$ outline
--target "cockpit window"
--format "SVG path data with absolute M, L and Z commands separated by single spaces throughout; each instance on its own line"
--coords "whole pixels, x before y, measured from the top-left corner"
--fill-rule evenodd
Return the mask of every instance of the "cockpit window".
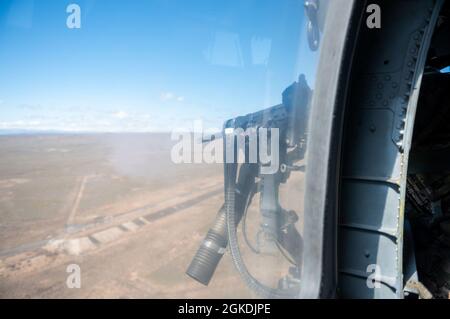
M 304 158 L 308 148 L 308 122 L 328 1 L 276 0 L 185 1 L 171 0 L 98 1 L 94 0 L 57 1 L 5 0 L 0 3 L 0 181 L 0 297 L 160 298 L 297 297 L 299 288 L 303 245 L 302 232 L 304 180 L 309 168 Z

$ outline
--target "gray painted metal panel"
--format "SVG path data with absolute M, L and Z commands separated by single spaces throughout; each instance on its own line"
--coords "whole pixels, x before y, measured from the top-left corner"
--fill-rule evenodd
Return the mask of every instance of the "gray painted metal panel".
M 437 0 L 411 1 L 402 0 L 390 1 L 377 1 L 382 11 L 382 28 L 378 30 L 365 29 L 361 34 L 360 45 L 357 49 L 356 69 L 353 74 L 353 84 L 348 111 L 349 117 L 345 142 L 340 220 L 339 241 L 340 258 L 339 263 L 339 288 L 341 297 L 354 298 L 402 298 L 404 285 L 403 274 L 403 247 L 404 201 L 406 182 L 407 162 L 417 100 L 424 63 L 434 25 L 442 2 Z M 376 265 L 380 267 L 380 288 L 372 288 L 367 282 L 369 265 Z

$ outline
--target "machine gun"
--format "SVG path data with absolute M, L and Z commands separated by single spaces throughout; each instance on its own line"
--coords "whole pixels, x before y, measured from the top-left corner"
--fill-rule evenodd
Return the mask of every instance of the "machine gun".
M 295 82 L 282 92 L 282 104 L 260 111 L 231 119 L 225 122 L 222 132 L 224 147 L 224 188 L 225 202 L 220 209 L 214 222 L 200 246 L 186 272 L 189 276 L 203 284 L 208 285 L 217 266 L 228 246 L 234 263 L 244 282 L 260 296 L 285 298 L 294 297 L 298 292 L 302 245 L 302 239 L 296 228 L 298 217 L 295 212 L 283 209 L 279 202 L 279 188 L 281 183 L 286 183 L 292 171 L 304 170 L 304 166 L 296 166 L 297 162 L 304 158 L 308 107 L 311 94 L 304 75 L 300 75 L 298 82 Z M 272 254 L 279 249 L 292 265 L 288 276 L 280 280 L 277 288 L 271 288 L 261 283 L 251 275 L 242 259 L 236 231 L 241 220 L 245 241 L 253 252 L 259 254 Z M 235 142 L 239 135 L 250 130 L 257 132 L 262 129 L 268 130 L 267 144 L 272 145 L 274 135 L 270 133 L 273 128 L 278 131 L 278 142 L 279 156 L 275 172 L 268 173 L 263 169 L 269 164 L 262 161 L 259 155 L 254 163 L 245 156 L 246 161 L 238 165 L 237 160 L 238 147 Z M 259 208 L 260 212 L 260 222 L 256 245 L 252 245 L 248 239 L 246 228 L 246 218 L 248 208 L 256 192 L 260 194 Z M 247 155 L 251 152 L 251 143 L 248 135 L 241 149 Z M 230 162 L 230 151 L 233 155 Z

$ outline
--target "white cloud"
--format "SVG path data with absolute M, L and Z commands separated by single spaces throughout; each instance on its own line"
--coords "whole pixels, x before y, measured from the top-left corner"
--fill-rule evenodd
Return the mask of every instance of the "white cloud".
M 184 98 L 186 97 L 177 95 L 175 93 L 171 92 L 162 92 L 160 96 L 161 101 L 165 102 L 167 101 L 171 101 L 173 100 L 178 102 L 182 102 L 186 99 Z
M 13 121 L 4 121 L 0 122 L 0 129 L 4 129 L 23 128 L 37 128 L 42 124 L 41 121 L 37 120 L 27 121 L 29 120 L 17 120 Z
M 7 120 L 0 117 L 0 130 L 18 129 L 46 131 L 48 130 L 70 132 L 141 132 L 168 131 L 177 126 L 173 119 L 157 115 L 153 115 L 147 112 L 134 112 L 130 110 L 117 108 L 114 112 L 109 111 L 99 112 L 88 111 L 80 112 L 45 113 L 37 115 L 30 115 L 23 118 L 12 118 Z
M 128 113 L 124 111 L 120 111 L 113 113 L 113 117 L 120 119 L 124 119 L 128 117 Z
M 161 94 L 160 99 L 163 101 L 168 101 L 173 99 L 174 98 L 174 94 L 171 92 L 164 92 L 162 93 Z

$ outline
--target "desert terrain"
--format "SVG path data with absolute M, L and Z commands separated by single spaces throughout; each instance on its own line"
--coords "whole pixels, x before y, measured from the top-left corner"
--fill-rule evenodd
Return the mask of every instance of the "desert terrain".
M 186 276 L 185 271 L 223 201 L 223 167 L 219 164 L 174 164 L 170 157 L 170 150 L 174 143 L 169 134 L 148 133 L 140 134 L 56 134 L 0 136 L 0 298 L 244 298 L 255 297 L 242 282 L 226 252 L 208 288 Z M 283 197 L 288 204 L 301 209 L 302 175 Z M 80 267 L 81 288 L 67 287 L 67 267 L 74 264 Z M 279 262 L 265 263 L 264 273 L 279 266 Z

